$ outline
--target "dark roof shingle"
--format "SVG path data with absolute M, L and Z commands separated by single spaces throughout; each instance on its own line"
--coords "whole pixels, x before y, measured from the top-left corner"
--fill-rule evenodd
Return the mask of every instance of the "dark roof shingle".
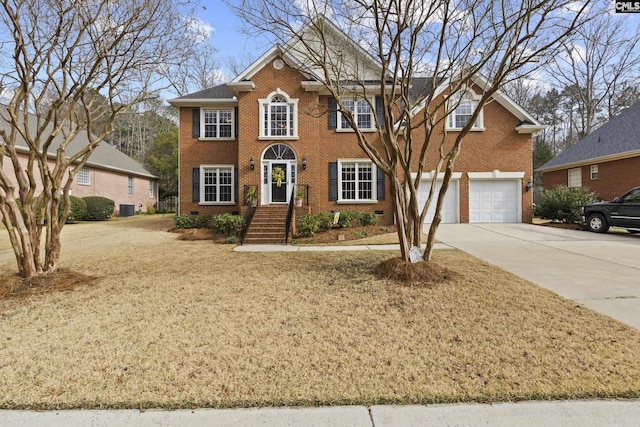
M 542 171 L 567 165 L 624 153 L 640 150 L 640 101 L 611 119 L 607 123 L 573 145 L 537 169 Z

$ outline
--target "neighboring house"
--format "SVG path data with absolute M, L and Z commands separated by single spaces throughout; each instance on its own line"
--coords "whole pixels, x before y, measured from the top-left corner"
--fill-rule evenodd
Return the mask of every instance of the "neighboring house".
M 358 145 L 354 133 L 336 110 L 336 100 L 325 93 L 319 75 L 312 70 L 297 71 L 304 58 L 296 57 L 296 49 L 286 49 L 277 45 L 269 50 L 229 83 L 170 100 L 180 111 L 179 164 L 179 211 L 183 214 L 213 214 L 244 211 L 244 196 L 247 188 L 256 187 L 259 193 L 259 208 L 288 204 L 293 186 L 304 189 L 305 206 L 296 209 L 297 214 L 308 212 L 355 210 L 376 212 L 380 224 L 388 225 L 394 222 L 393 207 L 387 180 Z M 475 128 L 464 141 L 443 208 L 443 222 L 531 222 L 532 198 L 525 188 L 532 175 L 531 133 L 545 128 L 503 94 L 499 93 L 484 108 Z M 362 74 L 362 81 L 367 83 L 372 105 L 379 106 L 379 100 L 371 90 L 381 87 L 373 79 L 379 79 L 380 69 L 371 57 L 354 45 L 348 57 L 359 57 L 359 65 L 368 64 Z M 469 117 L 468 111 L 483 82 L 463 93 L 464 100 L 448 120 L 451 141 Z M 375 133 L 375 115 L 380 112 L 370 109 L 367 102 L 355 99 L 351 102 L 361 128 Z M 419 93 L 430 81 L 426 79 L 415 79 L 411 93 Z M 347 37 L 331 24 L 328 28 L 336 40 Z M 420 203 L 425 204 L 429 184 L 420 186 Z M 274 179 L 281 169 L 284 173 L 279 187 Z M 434 149 L 427 154 L 432 160 L 436 154 Z M 436 91 L 443 92 L 448 88 L 443 84 Z M 433 173 L 426 173 L 423 178 L 430 179 Z M 427 222 L 434 217 L 430 211 Z
M 640 186 L 640 101 L 611 119 L 605 124 L 536 170 L 543 172 L 544 188 L 549 189 L 559 185 L 572 187 L 577 186 L 587 187 L 592 191 L 598 193 L 601 198 L 608 200 L 621 195 L 633 187 Z
M 114 201 L 117 215 L 121 205 L 127 205 L 121 214 L 131 213 L 136 210 L 146 211 L 148 207 L 156 205 L 158 198 L 158 179 L 139 163 L 106 142 L 102 142 L 94 150 L 86 164 L 77 174 L 70 188 L 70 194 L 77 197 L 100 196 L 108 198 Z M 66 151 L 69 155 L 77 152 L 88 144 L 86 132 L 80 132 L 76 138 L 68 145 Z M 26 165 L 29 149 L 24 141 L 19 140 L 16 145 L 17 152 L 25 155 L 21 159 L 22 166 Z M 55 165 L 55 151 L 59 145 L 54 142 L 49 150 L 50 165 Z M 10 177 L 15 177 L 11 163 L 7 158 L 3 163 Z M 5 121 L 0 120 L 0 126 L 8 126 Z

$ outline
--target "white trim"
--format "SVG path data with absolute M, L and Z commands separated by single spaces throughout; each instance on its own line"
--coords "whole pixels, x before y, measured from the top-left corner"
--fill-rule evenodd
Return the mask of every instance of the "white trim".
M 200 134 L 201 136 L 197 139 L 200 141 L 232 141 L 236 140 L 235 123 L 235 108 L 204 108 L 200 108 Z M 231 112 L 231 136 L 227 137 L 219 137 L 221 136 L 213 137 L 206 137 L 205 134 L 205 114 L 207 111 L 212 112 L 216 112 L 216 116 L 217 126 L 216 132 L 219 136 L 220 132 L 220 122 L 219 120 L 220 112 Z
M 172 105 L 178 107 L 204 107 L 208 106 L 215 107 L 229 106 L 233 107 L 238 105 L 238 101 L 236 96 L 229 98 L 190 98 L 186 99 L 176 98 L 168 100 L 167 102 Z
M 285 92 L 278 88 L 272 92 L 264 99 L 258 99 L 259 109 L 259 140 L 285 140 L 298 139 L 298 99 L 292 98 Z M 287 99 L 287 104 L 282 104 L 289 107 L 289 112 L 293 117 L 293 128 L 290 135 L 273 135 L 265 134 L 264 109 L 267 106 L 276 105 L 271 103 L 271 99 L 275 96 L 281 96 Z M 287 114 L 287 130 L 290 118 Z M 269 110 L 268 118 L 271 115 Z
M 337 184 L 338 195 L 337 204 L 358 204 L 377 203 L 377 168 L 374 162 L 369 158 L 342 158 L 337 160 Z M 371 165 L 371 199 L 342 199 L 342 163 L 367 163 Z M 356 175 L 356 183 L 359 182 Z M 357 197 L 358 189 L 355 189 Z
M 476 94 L 474 90 L 470 87 L 463 85 L 458 91 L 450 95 L 447 100 L 447 114 L 445 124 L 445 131 L 460 131 L 464 128 L 455 126 L 457 116 L 456 111 L 461 105 L 462 103 L 467 101 L 471 103 L 471 116 L 475 112 L 478 107 L 481 95 Z M 483 116 L 484 105 L 480 110 L 480 111 L 470 131 L 482 131 L 486 130 L 484 126 L 484 114 Z M 450 125 L 453 120 L 454 126 Z
M 370 132 L 377 131 L 375 126 L 376 122 L 375 98 L 370 97 L 362 98 L 347 98 L 341 99 L 343 106 L 346 101 L 352 101 L 354 104 L 354 117 L 357 123 L 357 118 L 358 114 L 355 113 L 356 106 L 359 101 L 364 101 L 370 110 L 369 114 L 371 126 L 372 127 L 364 128 L 358 126 L 358 130 L 365 132 Z M 336 132 L 355 132 L 354 128 L 348 127 L 342 127 L 342 113 L 339 108 L 336 115 L 337 124 L 336 122 Z
M 421 180 L 428 180 L 426 179 L 432 180 L 435 174 L 435 170 L 434 170 L 427 172 L 423 172 L 421 176 Z M 451 178 L 449 179 L 453 180 L 457 180 L 462 178 L 462 172 L 453 172 Z M 444 179 L 445 173 L 443 172 L 439 172 L 437 178 L 438 180 L 442 180 Z M 414 181 L 417 176 L 417 173 L 412 171 L 411 176 Z
M 468 177 L 471 181 L 471 179 L 478 179 L 476 180 L 485 179 L 485 180 L 492 179 L 523 179 L 525 175 L 525 172 L 502 172 L 498 170 L 494 170 L 493 172 L 467 172 Z
M 200 184 L 199 188 L 200 196 L 200 202 L 197 204 L 206 206 L 209 205 L 235 205 L 235 174 L 234 165 L 224 164 L 203 164 L 199 166 L 200 172 Z M 221 201 L 212 202 L 204 201 L 205 197 L 205 191 L 204 193 L 205 184 L 204 175 L 205 169 L 230 169 L 231 173 L 231 201 Z M 219 186 L 219 182 L 217 185 Z M 219 191 L 218 196 L 219 198 Z

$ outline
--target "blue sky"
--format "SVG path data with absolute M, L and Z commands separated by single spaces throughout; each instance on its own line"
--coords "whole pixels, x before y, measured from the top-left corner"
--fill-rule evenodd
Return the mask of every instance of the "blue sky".
M 211 42 L 219 51 L 220 58 L 225 58 L 230 56 L 240 59 L 247 56 L 253 61 L 272 46 L 265 41 L 265 37 L 250 37 L 241 32 L 241 22 L 227 6 L 221 0 L 208 0 L 197 14 L 198 18 L 213 28 L 213 33 L 211 37 Z M 227 72 L 223 64 L 221 63 L 222 70 Z

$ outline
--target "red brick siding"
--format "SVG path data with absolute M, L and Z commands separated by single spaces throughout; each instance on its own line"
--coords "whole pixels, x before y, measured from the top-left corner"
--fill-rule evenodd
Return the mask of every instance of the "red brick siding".
M 593 163 L 593 165 L 598 165 L 598 180 L 591 180 L 590 173 L 590 164 L 581 167 L 582 185 L 597 193 L 604 200 L 610 200 L 623 194 L 630 189 L 635 187 L 640 186 L 640 156 L 631 158 L 601 163 Z M 567 185 L 568 179 L 568 169 L 564 169 L 558 171 L 548 172 L 544 172 L 543 177 L 545 191 L 559 185 Z
M 389 181 L 385 183 L 385 200 L 369 204 L 340 204 L 329 200 L 328 164 L 342 158 L 366 158 L 364 151 L 358 146 L 356 136 L 352 133 L 329 130 L 326 111 L 328 97 L 305 91 L 301 86 L 304 77 L 288 66 L 278 71 L 268 64 L 251 78 L 256 87 L 253 91 L 240 93 L 238 97 L 239 127 L 239 141 L 211 142 L 198 141 L 192 138 L 192 108 L 181 108 L 180 121 L 180 209 L 182 213 L 198 212 L 215 214 L 221 212 L 240 211 L 240 206 L 202 206 L 191 202 L 192 168 L 204 164 L 233 164 L 239 166 L 239 190 L 245 185 L 261 185 L 260 161 L 265 149 L 273 143 L 284 143 L 293 148 L 298 160 L 298 184 L 309 185 L 309 200 L 312 212 L 343 210 L 383 211 L 379 224 L 387 225 L 393 222 L 392 202 L 389 192 Z M 502 172 L 525 172 L 523 187 L 532 174 L 531 145 L 531 135 L 518 135 L 514 128 L 518 125 L 517 119 L 494 101 L 485 107 L 483 116 L 487 131 L 470 133 L 463 143 L 462 150 L 456 162 L 455 171 L 463 172 L 487 172 L 498 170 Z M 263 99 L 279 88 L 291 98 L 298 99 L 298 140 L 260 140 L 259 99 Z M 468 222 L 468 178 L 464 173 L 460 182 L 460 222 Z M 532 196 L 523 189 L 522 216 L 524 222 L 531 222 Z M 304 156 L 307 160 L 307 170 L 302 170 L 301 161 Z M 250 170 L 249 161 L 253 157 L 256 167 L 254 171 Z M 427 154 L 431 160 L 435 154 L 435 148 Z M 451 132 L 450 141 L 456 135 Z

